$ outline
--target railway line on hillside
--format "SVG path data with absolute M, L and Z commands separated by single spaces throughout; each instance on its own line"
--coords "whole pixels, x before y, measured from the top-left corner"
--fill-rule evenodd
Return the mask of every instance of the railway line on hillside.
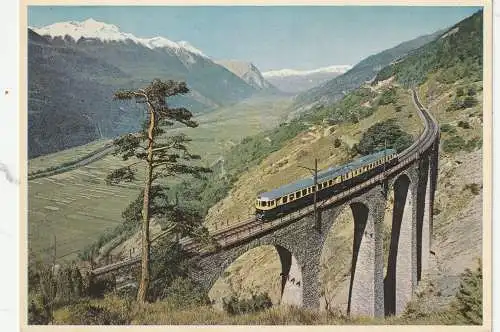
M 318 203 L 318 208 L 321 209 L 344 200 L 373 186 L 382 183 L 388 178 L 392 176 L 414 162 L 419 160 L 421 154 L 427 151 L 433 147 L 439 134 L 439 130 L 437 122 L 433 115 L 423 106 L 418 97 L 416 91 L 412 90 L 413 99 L 417 112 L 421 119 L 424 125 L 424 130 L 415 142 L 405 150 L 398 154 L 398 163 L 382 172 L 336 195 L 330 197 Z M 219 251 L 224 249 L 274 231 L 306 216 L 314 213 L 314 207 L 310 205 L 306 207 L 280 218 L 275 219 L 265 223 L 257 221 L 255 217 L 245 219 L 221 229 L 214 231 L 210 234 L 217 243 Z M 139 263 L 142 257 L 139 255 L 118 262 L 96 268 L 91 271 L 92 274 L 97 276 Z M 184 238 L 179 241 L 186 252 L 195 255 L 209 255 L 213 249 L 188 238 Z

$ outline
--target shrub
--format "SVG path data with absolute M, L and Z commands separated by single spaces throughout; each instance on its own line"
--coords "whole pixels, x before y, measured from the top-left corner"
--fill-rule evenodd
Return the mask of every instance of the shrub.
M 469 324 L 479 325 L 482 324 L 482 270 L 481 261 L 479 261 L 479 266 L 473 271 L 468 269 L 462 274 L 462 278 L 459 289 L 456 295 L 456 299 L 452 306 L 457 311 L 460 318 L 465 322 Z
M 481 189 L 479 184 L 475 183 L 469 183 L 471 184 L 466 184 L 463 189 L 464 190 L 468 190 L 474 195 L 478 195 L 480 193 L 480 189 Z
M 34 294 L 29 294 L 28 316 L 28 324 L 33 325 L 46 325 L 50 323 L 53 319 L 52 307 L 46 302 L 46 298 L 40 294 L 32 295 Z
M 395 119 L 389 119 L 385 121 L 377 123 L 369 128 L 364 132 L 360 141 L 356 148 L 358 152 L 363 155 L 367 155 L 381 150 L 385 147 L 395 149 L 399 152 L 410 146 L 413 141 L 411 135 L 406 133 L 396 124 Z
M 186 278 L 178 277 L 168 286 L 163 290 L 162 298 L 171 304 L 173 304 L 175 307 L 182 308 L 193 306 L 203 305 L 210 304 L 210 300 L 207 293 L 203 289 L 192 283 L 192 281 Z
M 476 91 L 475 87 L 472 86 L 468 88 L 467 95 L 470 96 L 474 96 L 476 95 Z
M 444 140 L 443 145 L 443 151 L 447 153 L 452 153 L 460 151 L 466 147 L 466 143 L 465 140 L 461 137 L 456 135 L 454 136 L 453 136 L 448 139 Z
M 69 307 L 69 315 L 68 319 L 67 324 L 76 325 L 124 325 L 129 322 L 129 318 L 124 315 L 123 313 L 115 312 L 104 306 L 92 304 L 88 302 L 83 302 Z
M 334 147 L 337 148 L 341 146 L 342 141 L 338 138 L 337 137 L 334 141 Z
M 464 121 L 459 121 L 457 125 L 457 126 L 462 128 L 465 129 L 470 129 L 471 127 L 469 123 L 470 122 Z
M 475 137 L 473 138 L 467 142 L 465 149 L 470 152 L 471 152 L 481 147 L 482 145 L 482 138 L 480 137 Z
M 443 132 L 454 133 L 456 133 L 456 129 L 450 124 L 444 124 L 440 126 L 440 130 Z
M 270 298 L 267 293 L 262 293 L 258 294 L 252 294 L 251 299 L 239 299 L 237 296 L 233 295 L 228 299 L 223 299 L 223 307 L 225 311 L 232 315 L 234 315 L 261 311 L 266 309 L 272 307 L 272 302 Z
M 395 103 L 397 98 L 396 97 L 396 90 L 393 88 L 392 88 L 384 91 L 381 96 L 378 103 L 380 104 L 378 105 L 385 105 L 393 103 Z
M 468 95 L 470 96 L 465 97 L 464 101 L 463 102 L 463 108 L 469 108 L 474 106 L 477 105 L 478 101 L 472 96 Z

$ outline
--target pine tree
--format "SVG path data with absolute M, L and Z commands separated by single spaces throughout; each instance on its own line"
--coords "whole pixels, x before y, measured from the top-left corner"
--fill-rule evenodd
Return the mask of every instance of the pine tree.
M 164 127 L 179 123 L 192 128 L 197 127 L 197 123 L 192 120 L 192 113 L 183 107 L 173 108 L 167 105 L 166 99 L 181 94 L 187 94 L 189 90 L 184 82 L 178 82 L 170 80 L 166 81 L 155 79 L 146 88 L 134 90 L 122 90 L 115 93 L 115 100 L 134 100 L 138 103 L 145 104 L 147 117 L 141 132 L 137 134 L 128 134 L 116 139 L 114 143 L 116 147 L 115 155 L 120 154 L 125 161 L 135 156 L 139 161 L 112 171 L 107 178 L 107 183 L 114 184 L 121 182 L 134 181 L 137 169 L 137 165 L 142 163 L 145 168 L 145 179 L 143 192 L 142 221 L 141 239 L 142 243 L 141 277 L 137 299 L 141 303 L 146 302 L 146 297 L 150 281 L 150 241 L 149 226 L 152 215 L 164 213 L 154 208 L 153 201 L 158 195 L 162 195 L 161 187 L 154 183 L 159 179 L 180 174 L 189 174 L 199 177 L 202 173 L 209 172 L 208 168 L 190 165 L 190 161 L 199 159 L 199 156 L 188 153 L 187 144 L 191 141 L 186 135 L 182 134 L 167 136 L 162 136 L 161 143 L 158 137 L 164 133 Z

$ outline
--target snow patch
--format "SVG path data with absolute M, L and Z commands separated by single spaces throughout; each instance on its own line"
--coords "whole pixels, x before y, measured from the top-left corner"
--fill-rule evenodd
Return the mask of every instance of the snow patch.
M 305 70 L 285 69 L 268 71 L 262 73 L 264 77 L 277 77 L 298 76 L 304 76 L 312 74 L 323 73 L 337 73 L 342 74 L 346 72 L 352 68 L 352 65 L 332 65 L 334 66 L 323 67 L 311 70 Z
M 39 28 L 30 27 L 31 29 L 42 36 L 47 35 L 54 37 L 64 37 L 67 35 L 77 41 L 81 38 L 94 38 L 103 41 L 125 41 L 130 40 L 136 43 L 151 49 L 160 48 L 165 48 L 177 51 L 184 51 L 204 57 L 208 57 L 203 52 L 186 41 L 175 42 L 163 37 L 159 36 L 151 38 L 140 38 L 130 33 L 121 32 L 116 25 L 108 24 L 90 18 L 81 22 L 73 21 L 59 22 Z

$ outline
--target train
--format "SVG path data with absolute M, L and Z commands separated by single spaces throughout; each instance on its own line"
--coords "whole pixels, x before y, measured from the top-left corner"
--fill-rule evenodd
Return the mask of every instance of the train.
M 398 163 L 398 157 L 396 149 L 386 149 L 367 155 L 340 166 L 334 166 L 322 171 L 318 171 L 316 188 L 314 188 L 314 176 L 306 178 L 290 183 L 284 185 L 270 191 L 258 194 L 255 203 L 255 215 L 257 220 L 264 222 L 279 218 L 314 203 L 314 192 L 316 189 L 316 202 L 320 202 L 343 191 L 352 186 L 362 182 L 371 177 L 393 166 Z

